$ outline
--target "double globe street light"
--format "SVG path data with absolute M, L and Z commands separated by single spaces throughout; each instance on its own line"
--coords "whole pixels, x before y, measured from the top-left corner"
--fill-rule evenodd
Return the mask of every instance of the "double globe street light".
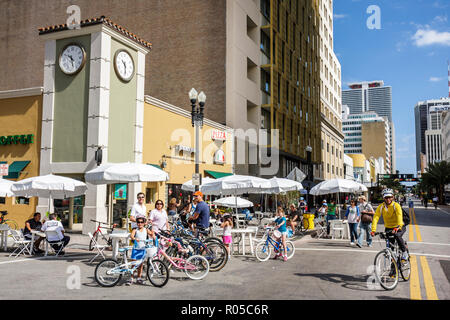
M 199 185 L 201 185 L 201 174 L 199 174 L 199 135 L 200 137 L 199 129 L 203 127 L 204 112 L 204 108 L 206 100 L 206 96 L 203 91 L 198 94 L 196 90 L 192 88 L 189 93 L 189 97 L 191 104 L 192 108 L 191 115 L 191 122 L 193 127 L 195 127 L 195 174 L 193 178 L 193 184 L 195 187 L 195 191 L 199 191 Z M 197 100 L 199 106 L 197 106 Z

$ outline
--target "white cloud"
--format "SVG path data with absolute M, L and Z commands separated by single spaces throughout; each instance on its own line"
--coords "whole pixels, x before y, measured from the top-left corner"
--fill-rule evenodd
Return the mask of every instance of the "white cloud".
M 449 20 L 448 19 L 447 15 L 443 16 L 443 15 L 439 16 L 436 16 L 433 20 L 433 22 L 438 23 L 445 23 Z
M 347 17 L 347 15 L 345 14 L 334 14 L 333 17 L 335 19 L 342 19 Z
M 419 29 L 412 38 L 412 41 L 413 39 L 415 45 L 419 47 L 438 44 L 439 45 L 441 45 L 450 46 L 450 32 L 441 32 L 427 28 L 425 29 Z
M 445 78 L 439 77 L 430 77 L 429 80 L 431 82 L 439 82 L 443 80 Z

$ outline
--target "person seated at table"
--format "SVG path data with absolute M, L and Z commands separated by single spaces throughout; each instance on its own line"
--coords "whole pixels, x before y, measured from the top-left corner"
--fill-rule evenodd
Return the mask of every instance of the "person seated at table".
M 41 213 L 38 212 L 34 213 L 33 218 L 26 221 L 25 226 L 23 233 L 24 237 L 28 240 L 32 240 L 32 235 L 31 231 L 40 231 L 42 226 L 41 219 Z M 41 242 L 44 238 L 39 236 L 34 242 L 33 247 L 33 252 L 36 253 L 43 253 L 43 250 L 39 249 L 39 246 Z
M 296 225 L 297 225 L 299 220 L 300 220 L 299 216 L 299 212 L 296 208 L 294 204 L 292 203 L 290 206 L 289 214 L 288 219 L 288 226 L 290 226 L 292 230 L 292 232 L 295 232 Z
M 48 231 L 56 231 L 57 235 L 50 235 L 47 239 L 49 243 L 63 241 L 63 248 L 66 247 L 70 240 L 70 237 L 64 234 L 65 231 L 63 226 L 61 222 L 56 220 L 57 217 L 56 214 L 50 214 L 49 217 L 49 221 L 44 222 L 44 223 L 41 229 L 43 232 Z M 56 250 L 60 250 L 59 249 L 56 244 L 51 246 Z M 64 255 L 66 253 L 62 250 L 61 249 L 60 255 Z

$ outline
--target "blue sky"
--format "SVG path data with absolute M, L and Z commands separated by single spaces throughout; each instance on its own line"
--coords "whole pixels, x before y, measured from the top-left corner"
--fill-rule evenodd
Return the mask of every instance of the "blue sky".
M 418 101 L 448 97 L 447 70 L 447 61 L 450 57 L 450 1 L 446 0 L 334 0 L 334 50 L 341 64 L 342 90 L 348 89 L 347 83 L 358 81 L 383 80 L 386 86 L 392 86 L 392 108 L 396 137 L 396 165 L 400 173 L 416 173 L 415 147 L 414 106 Z M 372 14 L 366 11 L 370 5 L 379 6 L 381 15 L 381 29 L 369 29 L 366 22 Z

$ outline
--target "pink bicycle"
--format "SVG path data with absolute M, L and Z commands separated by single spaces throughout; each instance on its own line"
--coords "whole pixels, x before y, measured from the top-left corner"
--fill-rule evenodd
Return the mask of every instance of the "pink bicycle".
M 203 279 L 209 272 L 209 265 L 208 261 L 204 256 L 198 255 L 191 255 L 193 250 L 192 248 L 184 248 L 179 242 L 174 239 L 165 237 L 159 234 L 158 235 L 162 241 L 159 241 L 158 251 L 156 258 L 160 259 L 167 264 L 169 268 L 173 267 L 177 270 L 183 270 L 190 279 L 197 280 Z M 162 244 L 163 240 L 167 245 L 165 250 L 163 250 L 164 243 Z

